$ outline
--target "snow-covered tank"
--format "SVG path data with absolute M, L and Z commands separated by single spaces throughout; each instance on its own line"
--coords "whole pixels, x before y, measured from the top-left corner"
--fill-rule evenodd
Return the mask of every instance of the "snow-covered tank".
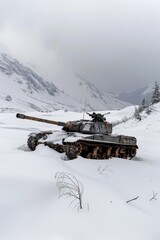
M 81 120 L 65 122 L 60 122 L 29 116 L 23 114 L 17 113 L 16 117 L 18 118 L 25 119 L 47 123 L 57 125 L 62 127 L 62 130 L 56 131 L 44 131 L 30 134 L 27 142 L 28 146 L 31 150 L 35 150 L 37 145 L 43 144 L 61 153 L 65 152 L 69 159 L 74 159 L 78 156 L 91 159 L 106 159 L 114 157 L 121 158 L 131 158 L 135 157 L 137 148 L 138 148 L 136 138 L 132 136 L 118 135 L 112 135 L 112 124 L 106 121 L 106 120 L 103 114 L 93 112 L 92 114 L 87 114 L 91 116 L 92 120 Z

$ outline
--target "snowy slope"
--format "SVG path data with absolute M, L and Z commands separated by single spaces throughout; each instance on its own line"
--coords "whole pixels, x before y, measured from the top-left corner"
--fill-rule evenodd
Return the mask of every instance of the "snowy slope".
M 75 111 L 81 111 L 85 108 L 89 111 L 90 110 L 119 109 L 124 107 L 128 105 L 128 103 L 123 102 L 108 94 L 104 94 L 99 92 L 94 85 L 92 85 L 81 79 L 81 86 L 79 81 L 77 89 L 77 85 L 76 76 L 72 81 L 72 85 L 67 84 L 65 78 L 63 82 L 63 87 L 60 91 L 53 83 L 45 81 L 38 75 L 28 67 L 24 66 L 16 60 L 12 58 L 5 54 L 0 54 L 0 82 L 1 86 L 0 91 L 0 111 L 14 111 L 18 110 L 28 111 L 32 110 L 41 111 L 51 111 L 61 109 L 65 109 Z M 85 102 L 86 96 L 88 96 L 86 107 Z M 88 90 L 89 91 L 88 95 L 87 94 Z
M 0 166 L 1 164 L 0 173 L 0 238 L 2 240 L 52 240 L 86 240 L 90 239 L 95 240 L 160 240 L 160 234 L 159 224 L 160 218 L 160 169 L 159 150 L 160 128 L 160 104 L 156 104 L 154 110 L 150 116 L 144 114 L 143 120 L 139 122 L 134 119 L 115 127 L 113 133 L 116 134 L 125 134 L 137 137 L 139 149 L 136 157 L 132 160 L 119 159 L 115 158 L 108 160 L 89 160 L 79 157 L 75 160 L 67 161 L 64 155 L 56 152 L 48 147 L 40 146 L 33 152 L 29 151 L 26 145 L 27 135 L 31 132 L 37 130 L 43 130 L 58 129 L 59 127 L 31 121 L 16 119 L 15 113 L 0 113 Z M 84 185 L 84 193 L 82 197 L 83 209 L 78 211 L 73 204 L 69 207 L 71 201 L 65 197 L 59 198 L 56 183 L 55 175 L 57 171 L 71 173 Z M 71 120 L 82 118 L 81 114 L 72 112 L 57 111 L 50 113 L 31 113 L 35 116 L 63 121 Z M 133 114 L 134 108 L 130 107 L 119 111 L 112 111 L 107 117 L 107 121 L 114 121 Z M 125 202 L 136 197 L 140 197 L 135 200 L 128 203 Z M 153 196 L 153 191 L 157 194 L 156 199 L 151 199 Z M 97 169 L 105 169 L 101 175 Z
M 131 105 L 126 101 L 122 101 L 116 97 L 117 96 L 112 94 L 104 91 L 101 91 L 95 87 L 95 85 L 89 82 L 85 79 L 79 75 L 74 74 L 70 74 L 70 76 L 68 80 L 67 78 L 67 83 L 65 87 L 65 92 L 69 93 L 68 94 L 68 95 L 72 96 L 79 102 L 85 103 L 87 108 L 91 110 L 97 110 L 102 111 L 108 109 L 108 110 L 113 109 L 111 110 L 117 109 L 121 109 L 125 107 Z M 57 86 L 61 89 L 63 89 L 64 85 L 60 82 L 56 82 Z
M 139 104 L 137 105 L 141 104 L 142 101 L 145 97 L 146 103 L 152 102 L 151 101 L 151 99 L 155 85 L 155 83 L 150 83 L 149 85 L 142 88 L 139 88 L 135 90 L 127 92 L 123 92 L 118 94 L 117 97 L 123 101 L 125 101 L 129 102 L 133 104 Z
M 64 109 L 66 107 L 71 110 L 80 110 L 82 106 L 74 99 L 58 89 L 55 85 L 44 80 L 29 68 L 24 66 L 14 59 L 10 57 L 5 54 L 0 54 L 0 80 L 1 84 L 0 95 L 0 102 L 2 110 L 6 111 L 6 109 L 15 111 L 17 109 L 25 111 L 29 110 L 48 111 L 60 109 Z M 10 102 L 5 98 L 10 97 Z
M 146 90 L 149 88 L 145 86 L 146 87 L 135 89 L 137 90 L 134 90 L 126 92 L 122 92 L 118 94 L 118 98 L 124 101 L 127 101 L 133 104 L 141 104 L 141 103 L 144 97 L 145 99 L 146 97 L 146 101 L 149 101 L 150 99 L 150 94 L 146 93 Z

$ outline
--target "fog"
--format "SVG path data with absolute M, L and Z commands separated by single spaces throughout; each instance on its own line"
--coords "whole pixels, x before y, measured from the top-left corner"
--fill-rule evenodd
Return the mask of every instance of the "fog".
M 65 82 L 71 75 L 77 74 L 89 81 L 93 83 L 101 89 L 108 91 L 126 91 L 138 88 L 159 80 L 160 76 L 160 70 L 159 66 L 160 58 L 160 13 L 159 15 L 160 3 L 158 0 L 83 0 L 79 1 L 75 0 L 40 0 L 42 1 L 34 0 L 0 0 L 0 51 L 5 52 L 23 62 L 36 66 L 36 70 L 48 81 L 61 81 Z

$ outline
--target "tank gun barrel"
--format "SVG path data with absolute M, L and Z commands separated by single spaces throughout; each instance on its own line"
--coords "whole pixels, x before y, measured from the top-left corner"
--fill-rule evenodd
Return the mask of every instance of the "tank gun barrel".
M 64 127 L 66 123 L 57 121 L 49 120 L 41 118 L 29 116 L 25 115 L 26 114 L 17 113 L 16 116 L 17 118 L 30 120 L 35 121 L 46 123 L 55 125 L 62 126 Z

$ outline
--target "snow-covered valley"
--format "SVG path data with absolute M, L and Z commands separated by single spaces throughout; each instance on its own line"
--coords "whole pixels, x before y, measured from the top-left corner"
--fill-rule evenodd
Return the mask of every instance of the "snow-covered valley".
M 40 145 L 33 152 L 29 150 L 26 143 L 28 134 L 34 131 L 60 129 L 60 127 L 38 122 L 17 119 L 15 113 L 0 113 L 0 196 L 0 239 L 3 240 L 66 240 L 86 240 L 90 239 L 95 240 L 160 240 L 160 234 L 159 224 L 160 218 L 160 173 L 159 145 L 160 133 L 160 104 L 156 104 L 150 115 L 143 114 L 141 122 L 133 119 L 118 125 L 113 128 L 113 134 L 123 134 L 133 136 L 137 138 L 139 148 L 137 152 L 137 156 L 133 159 L 129 160 L 114 158 L 107 160 L 91 160 L 80 157 L 71 161 L 67 160 L 65 156 L 47 147 Z M 71 200 L 64 197 L 59 198 L 59 193 L 56 184 L 55 174 L 58 172 L 64 172 L 72 174 L 83 184 L 84 190 L 82 197 L 83 208 L 79 210 L 71 204 Z M 27 112 L 26 114 L 53 120 L 64 121 L 75 120 L 83 118 L 82 113 L 72 112 L 66 112 L 62 110 L 48 113 L 32 112 Z M 107 121 L 113 122 L 133 115 L 134 107 L 128 107 L 119 111 L 113 110 L 107 117 Z M 137 199 L 127 203 L 126 202 L 137 197 Z

